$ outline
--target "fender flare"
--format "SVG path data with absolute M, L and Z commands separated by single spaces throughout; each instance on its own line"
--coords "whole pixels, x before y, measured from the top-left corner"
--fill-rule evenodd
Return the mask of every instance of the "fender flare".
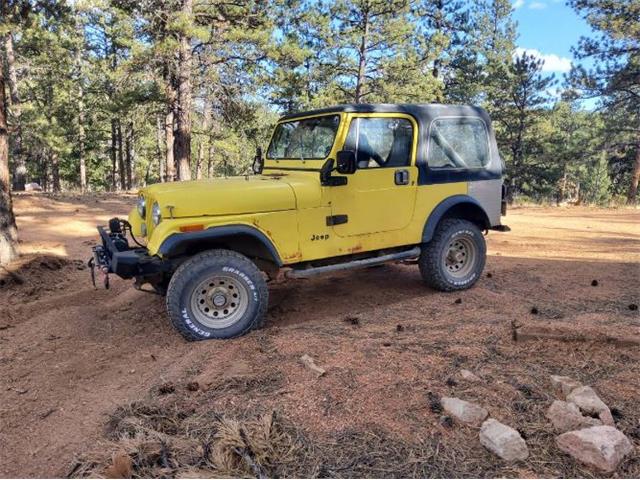
M 220 240 L 236 237 L 237 238 L 250 238 L 259 242 L 266 250 L 277 265 L 282 268 L 283 263 L 278 252 L 273 243 L 264 233 L 257 228 L 241 224 L 235 225 L 227 225 L 208 228 L 204 230 L 194 232 L 178 233 L 174 233 L 170 235 L 163 241 L 157 252 L 164 257 L 172 257 L 180 255 L 186 252 L 190 246 Z
M 475 210 L 479 210 L 482 214 L 486 229 L 489 225 L 489 219 L 487 213 L 477 200 L 470 196 L 460 194 L 462 195 L 455 195 L 447 198 L 437 205 L 428 217 L 423 228 L 422 239 L 423 243 L 429 242 L 433 237 L 436 227 L 449 210 L 455 206 L 467 204 L 471 206 Z

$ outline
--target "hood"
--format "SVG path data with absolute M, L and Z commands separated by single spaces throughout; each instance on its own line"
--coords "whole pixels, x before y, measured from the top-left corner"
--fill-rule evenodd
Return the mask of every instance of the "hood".
M 238 177 L 220 178 L 208 180 L 189 181 L 154 184 L 142 190 L 141 194 L 147 198 L 147 207 L 149 212 L 154 201 L 159 203 L 164 219 L 172 216 L 176 218 L 224 215 L 244 214 L 292 210 L 297 208 L 295 189 L 301 187 L 299 178 L 294 181 L 296 188 L 287 180 L 287 175 L 254 175 Z M 173 206 L 173 213 L 169 212 L 168 206 Z

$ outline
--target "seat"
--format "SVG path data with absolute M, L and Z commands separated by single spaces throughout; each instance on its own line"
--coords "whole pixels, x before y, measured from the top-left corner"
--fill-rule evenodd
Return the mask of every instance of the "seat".
M 401 167 L 408 166 L 410 161 L 410 155 L 412 136 L 412 130 L 409 128 L 398 127 L 394 133 L 394 140 L 390 151 L 389 152 L 385 166 L 390 167 Z

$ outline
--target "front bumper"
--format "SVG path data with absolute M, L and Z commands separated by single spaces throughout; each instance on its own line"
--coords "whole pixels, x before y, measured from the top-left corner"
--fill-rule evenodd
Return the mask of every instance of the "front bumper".
M 126 235 L 126 230 L 119 227 L 123 222 L 118 219 L 112 219 L 109 223 L 110 227 L 97 226 L 103 244 L 92 247 L 92 258 L 89 263 L 92 268 L 97 268 L 99 272 L 107 275 L 112 273 L 124 279 L 147 277 L 170 271 L 171 263 L 156 256 L 149 255 L 147 249 L 143 247 L 130 247 Z

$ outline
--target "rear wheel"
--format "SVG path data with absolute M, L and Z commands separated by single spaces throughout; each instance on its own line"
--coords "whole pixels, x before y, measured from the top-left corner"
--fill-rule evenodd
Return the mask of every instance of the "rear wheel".
M 253 262 L 241 254 L 227 250 L 212 250 L 198 254 L 182 264 L 172 277 L 167 290 L 167 309 L 173 325 L 187 340 L 222 339 L 237 337 L 262 324 L 268 304 L 268 290 L 263 275 Z
M 451 291 L 467 289 L 474 285 L 481 275 L 486 261 L 486 245 L 483 235 L 476 225 L 466 220 L 458 219 L 445 219 L 438 226 L 432 240 L 423 247 L 419 262 L 420 271 L 424 280 L 430 287 L 442 291 Z

